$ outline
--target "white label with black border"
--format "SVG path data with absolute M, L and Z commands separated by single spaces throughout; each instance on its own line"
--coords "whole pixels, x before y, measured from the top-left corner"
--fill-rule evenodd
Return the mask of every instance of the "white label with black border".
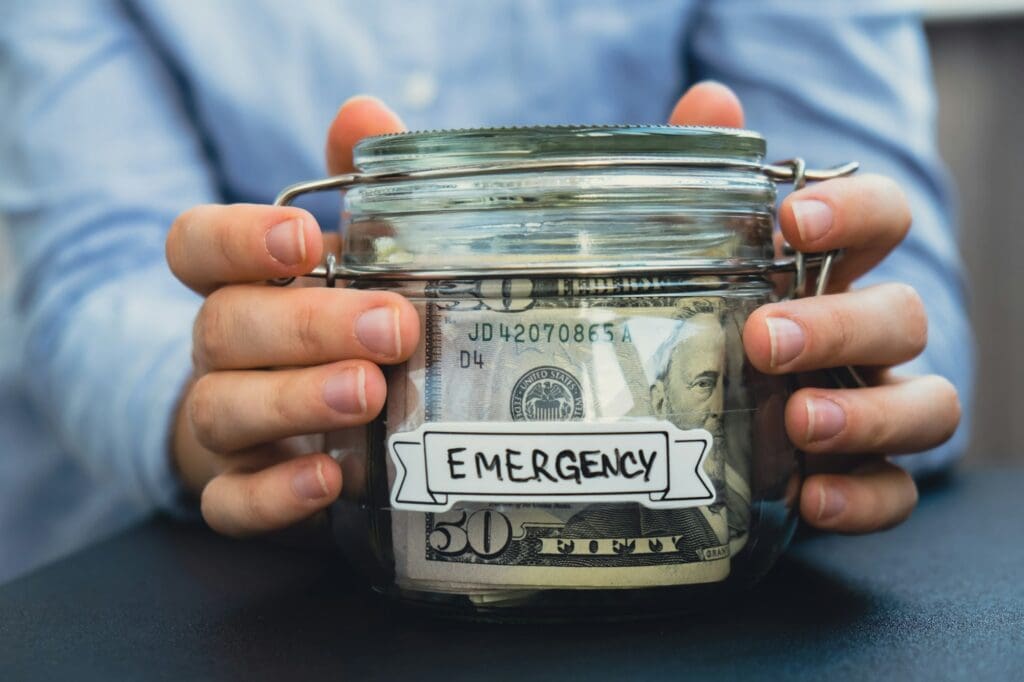
M 712 444 L 712 435 L 703 429 L 683 430 L 666 421 L 607 422 L 520 422 L 426 423 L 414 431 L 391 435 L 387 447 L 398 472 L 390 494 L 393 509 L 441 513 L 457 502 L 523 503 L 634 502 L 657 509 L 704 506 L 715 502 L 715 488 L 702 467 Z

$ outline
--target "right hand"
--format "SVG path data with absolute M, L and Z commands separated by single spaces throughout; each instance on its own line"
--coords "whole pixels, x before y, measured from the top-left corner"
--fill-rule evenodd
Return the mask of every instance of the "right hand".
M 257 205 L 207 205 L 188 210 L 176 219 L 166 242 L 168 264 L 178 279 L 207 298 L 195 322 L 193 341 L 194 378 L 188 385 L 176 417 L 172 451 L 177 471 L 187 488 L 201 496 L 202 514 L 210 526 L 221 533 L 238 536 L 282 528 L 313 515 L 337 498 L 342 488 L 342 470 L 309 435 L 365 424 L 375 418 L 385 403 L 386 383 L 379 365 L 402 362 L 410 356 L 418 342 L 420 323 L 414 308 L 404 297 L 390 292 L 267 286 L 265 280 L 306 274 L 321 261 L 325 242 L 314 216 L 300 208 Z M 328 169 L 333 174 L 351 170 L 351 146 L 363 136 L 402 130 L 399 119 L 377 101 L 360 96 L 343 104 L 328 134 Z

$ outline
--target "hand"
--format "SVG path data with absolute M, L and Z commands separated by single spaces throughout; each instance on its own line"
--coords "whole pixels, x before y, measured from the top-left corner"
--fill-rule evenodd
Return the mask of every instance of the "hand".
M 207 298 L 195 322 L 193 346 L 195 373 L 178 410 L 172 448 L 175 463 L 185 485 L 201 496 L 203 516 L 212 528 L 228 535 L 242 535 L 286 527 L 323 509 L 339 495 L 343 479 L 338 463 L 319 451 L 318 434 L 372 421 L 383 407 L 387 387 L 379 365 L 404 361 L 418 344 L 419 324 L 416 311 L 406 299 L 394 293 L 322 288 L 278 288 L 263 284 L 268 279 L 301 275 L 320 263 L 325 241 L 312 214 L 297 208 L 256 205 L 198 206 L 177 217 L 166 243 L 168 263 L 177 278 Z M 402 130 L 400 121 L 374 99 L 354 97 L 341 108 L 328 134 L 328 170 L 337 174 L 351 169 L 351 146 L 363 136 Z
M 916 485 L 906 472 L 887 459 L 886 455 L 918 452 L 938 445 L 950 438 L 959 423 L 960 407 L 955 387 L 939 376 L 896 377 L 885 368 L 910 360 L 925 349 L 928 321 L 921 299 L 909 285 L 892 283 L 851 291 L 850 284 L 881 261 L 905 236 L 912 222 L 906 198 L 896 184 L 888 178 L 866 174 L 814 184 L 789 195 L 780 207 L 779 218 L 783 235 L 793 247 L 809 253 L 845 248 L 845 256 L 836 264 L 825 296 L 764 305 L 749 317 L 744 330 L 744 347 L 754 367 L 768 374 L 806 372 L 844 365 L 866 366 L 876 371 L 876 385 L 855 390 L 803 388 L 790 397 L 785 411 L 786 430 L 793 443 L 808 454 L 810 471 L 846 470 L 842 473 L 813 473 L 805 479 L 799 496 L 802 519 L 817 528 L 852 533 L 872 532 L 898 524 L 910 514 L 917 502 Z M 671 123 L 742 127 L 743 113 L 735 94 L 717 83 L 697 84 L 676 104 Z

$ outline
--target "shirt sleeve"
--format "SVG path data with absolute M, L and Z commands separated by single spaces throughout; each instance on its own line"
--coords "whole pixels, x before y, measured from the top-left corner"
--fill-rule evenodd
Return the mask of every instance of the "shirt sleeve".
M 187 508 L 171 464 L 168 435 L 181 391 L 191 371 L 191 328 L 200 300 L 175 280 L 164 263 L 164 238 L 176 214 L 189 206 L 218 199 L 208 162 L 176 80 L 118 2 L 36 3 L 13 0 L 0 9 L 0 206 L 5 217 L 15 265 L 16 313 L 27 334 L 22 365 L 32 396 L 68 451 L 102 479 L 136 494 L 140 504 L 185 512 Z
M 888 175 L 903 187 L 913 212 L 913 224 L 907 239 L 881 264 L 858 282 L 858 286 L 898 280 L 910 284 L 923 296 L 929 319 L 929 344 L 921 356 L 897 370 L 908 374 L 935 373 L 950 379 L 960 392 L 964 417 L 953 439 L 936 449 L 898 460 L 919 477 L 948 467 L 967 449 L 973 374 L 973 339 L 966 312 L 963 271 L 958 252 L 950 186 L 936 147 L 935 104 L 927 46 L 919 18 L 899 3 L 875 0 L 843 0 L 756 2 L 740 0 L 709 0 L 698 11 L 689 43 L 692 80 L 716 79 L 734 88 L 743 103 L 749 128 L 760 131 L 767 139 L 772 160 L 800 156 L 817 168 L 858 159 L 863 171 Z

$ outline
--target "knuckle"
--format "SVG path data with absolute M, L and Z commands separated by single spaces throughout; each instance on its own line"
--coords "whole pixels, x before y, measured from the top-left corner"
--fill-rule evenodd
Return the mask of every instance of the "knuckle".
M 898 233 L 899 241 L 903 241 L 909 233 L 912 225 L 913 219 L 909 206 L 906 205 L 906 201 L 904 199 L 898 220 Z M 900 190 L 901 196 L 902 194 L 902 190 Z
M 888 505 L 879 508 L 890 508 L 890 514 L 880 529 L 887 529 L 902 523 L 910 516 L 918 501 L 918 492 L 917 487 L 913 479 L 907 471 L 894 465 L 893 469 L 894 483 L 890 493 L 894 499 L 890 500 Z
M 874 174 L 867 177 L 873 187 L 872 192 L 874 196 L 871 202 L 878 204 L 878 197 L 884 197 L 887 212 L 892 212 L 887 223 L 892 224 L 897 242 L 902 241 L 909 231 L 912 223 L 912 213 L 905 192 L 897 181 L 887 176 Z
M 899 185 L 894 179 L 887 175 L 879 173 L 865 173 L 862 175 L 856 175 L 849 178 L 849 182 L 856 182 L 862 191 L 875 197 L 888 195 L 899 190 Z
M 899 320 L 904 329 L 905 339 L 909 352 L 915 357 L 925 350 L 928 338 L 928 322 L 927 313 L 922 299 L 918 292 L 910 285 L 903 283 L 894 283 L 887 285 L 888 293 L 896 302 L 894 309 L 899 311 Z
M 184 270 L 183 265 L 186 261 L 184 256 L 187 250 L 186 237 L 189 227 L 193 223 L 198 210 L 197 208 L 190 208 L 177 216 L 172 223 L 165 242 L 165 256 L 171 271 L 180 279 Z
M 954 429 L 959 423 L 962 417 L 962 407 L 958 392 L 951 382 L 942 377 L 942 382 L 946 387 L 950 412 L 950 417 L 949 421 L 954 425 Z
M 320 309 L 306 301 L 301 301 L 293 310 L 293 318 L 292 323 L 295 340 L 303 357 L 311 360 L 325 357 L 326 347 L 325 339 L 319 324 Z
M 908 472 L 904 471 L 905 478 L 907 482 L 909 502 L 904 519 L 908 517 L 919 501 L 919 490 L 913 478 Z
M 909 472 L 884 459 L 857 468 L 854 473 L 858 474 L 858 514 L 860 521 L 857 525 L 856 532 L 868 532 L 886 530 L 898 525 L 907 519 L 916 505 L 917 497 L 916 486 Z
M 254 478 L 250 476 L 243 489 L 242 500 L 242 505 L 244 512 L 245 523 L 251 527 L 260 528 L 272 526 L 273 513 L 269 506 L 267 496 L 262 493 Z
M 907 236 L 912 226 L 913 218 L 909 203 L 903 190 L 895 181 L 890 181 L 896 198 L 895 203 L 897 212 L 896 219 L 896 223 L 898 240 L 901 241 Z
M 884 399 L 858 401 L 856 406 L 846 405 L 847 418 L 852 427 L 848 429 L 851 439 L 856 441 L 857 449 L 871 453 L 880 453 L 897 437 L 898 424 L 891 418 L 892 410 Z
M 268 392 L 265 407 L 267 418 L 271 423 L 279 425 L 291 425 L 300 424 L 308 419 L 308 415 L 320 412 L 322 408 L 313 401 L 306 399 L 294 378 L 282 378 L 283 374 L 278 372 L 279 382 L 275 389 Z
M 849 179 L 854 182 L 859 181 L 864 190 L 876 196 L 880 194 L 888 194 L 898 187 L 898 183 L 890 177 L 881 173 L 871 172 L 859 176 L 855 175 Z
M 218 532 L 222 532 L 218 523 L 218 508 L 217 491 L 219 487 L 219 482 L 218 478 L 213 478 L 203 489 L 200 496 L 200 509 L 202 517 L 209 526 Z
M 244 264 L 240 260 L 239 250 L 236 246 L 238 242 L 237 234 L 235 230 L 225 229 L 219 224 L 217 228 L 212 230 L 211 238 L 213 243 L 212 247 L 217 254 L 223 261 L 223 266 L 227 271 L 236 272 L 240 270 Z
M 851 319 L 848 311 L 838 306 L 824 306 L 825 314 L 824 322 L 829 332 L 819 341 L 818 354 L 831 357 L 834 353 L 840 353 L 850 348 L 854 342 L 855 334 L 855 325 Z
M 941 413 L 940 418 L 941 422 L 940 442 L 945 442 L 953 436 L 959 426 L 962 415 L 962 408 L 957 390 L 953 384 L 945 378 L 937 375 L 932 378 L 934 384 L 933 393 L 936 397 L 936 402 L 940 407 Z
M 226 290 L 222 289 L 213 292 L 208 296 L 197 315 L 193 329 L 193 351 L 198 364 L 209 367 L 219 366 L 227 356 L 230 343 L 226 329 L 226 299 L 229 295 Z
M 867 480 L 859 480 L 858 487 L 861 491 L 860 498 L 860 514 L 864 516 L 863 522 L 864 530 L 880 530 L 892 522 L 892 501 L 884 486 L 877 485 L 877 481 Z M 875 474 L 887 471 L 891 465 L 883 464 L 879 467 L 875 467 Z M 861 475 L 868 473 L 863 467 L 858 470 Z
M 219 420 L 217 416 L 217 400 L 213 383 L 213 375 L 204 375 L 195 381 L 189 394 L 189 405 L 188 409 L 189 421 L 197 441 L 206 448 L 216 451 L 221 451 L 222 439 L 218 429 Z
M 911 226 L 912 216 L 905 193 L 898 183 L 890 177 L 877 174 L 866 174 L 855 177 L 837 179 L 837 188 L 843 188 L 841 205 L 847 210 L 839 213 L 840 218 L 852 219 L 857 223 L 867 222 L 873 232 L 879 232 L 883 242 L 890 248 L 905 238 Z M 848 227 L 852 227 L 851 223 L 843 223 Z

